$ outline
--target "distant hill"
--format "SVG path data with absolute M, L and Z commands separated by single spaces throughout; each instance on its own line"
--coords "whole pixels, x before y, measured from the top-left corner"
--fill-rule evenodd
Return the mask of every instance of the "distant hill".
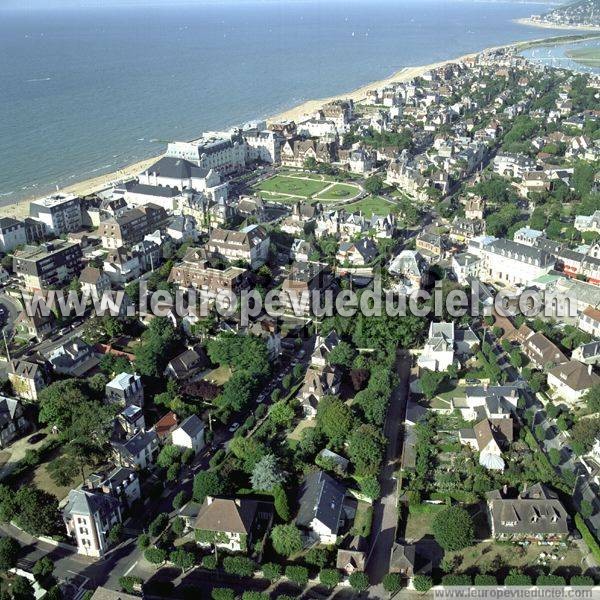
M 578 0 L 557 7 L 542 16 L 542 20 L 545 22 L 563 25 L 592 26 L 600 26 L 600 0 Z

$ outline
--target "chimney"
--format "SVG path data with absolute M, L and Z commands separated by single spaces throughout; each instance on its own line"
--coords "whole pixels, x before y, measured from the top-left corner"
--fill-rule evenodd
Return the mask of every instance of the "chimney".
M 505 496 L 508 494 L 508 488 L 507 484 L 505 484 L 502 489 L 502 495 Z
M 206 496 L 205 502 L 206 500 L 207 505 L 209 505 L 213 503 L 214 499 L 212 496 Z
M 588 366 L 588 374 L 591 375 L 593 371 L 593 368 L 591 364 L 589 365 Z

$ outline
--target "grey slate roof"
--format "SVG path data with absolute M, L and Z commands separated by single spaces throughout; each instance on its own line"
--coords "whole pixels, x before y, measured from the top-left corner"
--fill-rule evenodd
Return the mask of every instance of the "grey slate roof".
M 317 519 L 333 532 L 337 532 L 343 507 L 343 503 L 346 493 L 346 488 L 340 483 L 323 471 L 317 471 L 306 476 L 302 484 L 300 492 L 300 506 L 296 520 L 297 525 L 309 528 L 312 520 Z
M 189 179 L 190 177 L 203 178 L 208 174 L 208 170 L 200 168 L 195 165 L 191 162 L 183 159 L 171 157 L 162 157 L 148 169 L 148 173 L 155 173 L 160 177 L 175 179 Z
M 196 415 L 192 414 L 183 421 L 178 428 L 183 430 L 186 433 L 193 439 L 197 437 L 204 429 L 204 424 L 202 420 Z

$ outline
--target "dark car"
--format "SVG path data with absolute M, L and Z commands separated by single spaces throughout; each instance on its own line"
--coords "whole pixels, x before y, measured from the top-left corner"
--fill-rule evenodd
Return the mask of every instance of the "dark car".
M 27 440 L 28 444 L 34 444 L 39 442 L 47 437 L 47 433 L 38 433 L 33 435 Z

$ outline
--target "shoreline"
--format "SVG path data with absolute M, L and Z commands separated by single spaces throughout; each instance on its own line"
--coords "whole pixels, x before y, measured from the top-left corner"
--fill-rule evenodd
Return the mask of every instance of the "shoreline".
M 600 26 L 588 25 L 570 25 L 564 24 L 564 25 L 549 23 L 533 20 L 530 18 L 521 18 L 513 20 L 513 22 L 521 25 L 545 29 L 564 30 L 579 31 L 600 32 Z
M 365 99 L 368 91 L 375 88 L 381 88 L 391 84 L 403 82 L 445 65 L 466 60 L 485 52 L 507 49 L 517 49 L 539 44 L 556 42 L 575 36 L 553 36 L 553 37 L 508 43 L 500 46 L 489 47 L 460 56 L 420 66 L 405 67 L 383 79 L 370 82 L 352 91 L 324 98 L 308 100 L 272 116 L 266 118 L 267 123 L 286 120 L 293 120 L 297 122 L 303 118 L 308 117 L 325 104 L 334 100 L 351 99 L 357 102 Z M 131 179 L 146 169 L 164 155 L 160 154 L 156 156 L 125 165 L 120 169 L 72 184 L 60 189 L 56 192 L 81 196 L 91 195 L 109 187 L 115 183 Z M 23 219 L 29 215 L 29 206 L 32 201 L 47 196 L 53 192 L 49 192 L 13 202 L 8 199 L 6 203 L 0 201 L 0 206 L 5 216 Z M 581 41 L 588 38 L 584 34 L 580 34 Z

